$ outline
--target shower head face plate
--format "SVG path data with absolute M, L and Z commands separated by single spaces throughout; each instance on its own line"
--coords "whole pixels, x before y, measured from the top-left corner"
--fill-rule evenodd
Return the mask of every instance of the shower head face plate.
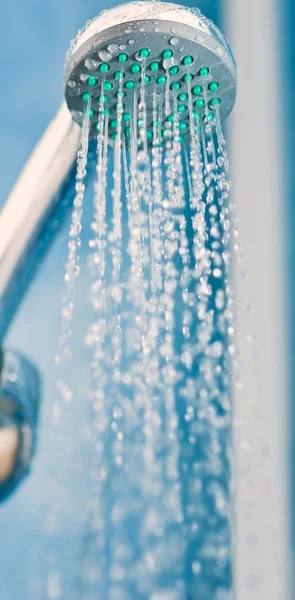
M 128 129 L 128 121 L 134 113 L 134 99 L 139 102 L 141 84 L 144 79 L 148 136 L 152 138 L 155 101 L 159 112 L 162 108 L 164 126 L 173 120 L 173 111 L 176 107 L 179 118 L 180 133 L 185 137 L 189 131 L 190 115 L 190 95 L 194 115 L 214 122 L 217 107 L 222 123 L 226 120 L 233 108 L 236 96 L 236 66 L 229 47 L 222 35 L 214 26 L 210 28 L 203 20 L 193 15 L 185 8 L 173 4 L 146 2 L 138 14 L 138 3 L 124 5 L 124 18 L 118 18 L 118 9 L 114 9 L 103 15 L 104 24 L 92 25 L 83 32 L 68 56 L 65 77 L 65 98 L 74 120 L 81 125 L 86 107 L 91 97 L 90 122 L 90 137 L 96 137 L 99 113 L 102 109 L 109 115 L 110 135 L 115 137 L 118 106 L 118 91 L 122 89 L 123 131 Z M 165 114 L 168 93 L 171 115 Z M 148 5 L 157 10 L 157 18 L 148 9 Z M 135 11 L 137 17 L 130 18 Z

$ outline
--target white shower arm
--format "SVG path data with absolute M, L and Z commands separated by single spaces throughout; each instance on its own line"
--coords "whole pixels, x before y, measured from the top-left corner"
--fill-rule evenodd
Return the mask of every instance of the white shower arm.
M 24 254 L 44 222 L 59 190 L 71 169 L 77 153 L 80 127 L 74 122 L 64 102 L 55 117 L 36 146 L 0 212 L 0 311 L 1 309 L 1 300 L 7 290 Z

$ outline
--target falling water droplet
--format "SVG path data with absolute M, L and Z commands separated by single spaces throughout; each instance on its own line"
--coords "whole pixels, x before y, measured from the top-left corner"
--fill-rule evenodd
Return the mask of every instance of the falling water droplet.
M 100 50 L 98 53 L 99 57 L 103 62 L 107 62 L 107 61 L 111 60 L 112 56 L 112 52 L 108 50 Z
M 119 48 L 118 44 L 112 43 L 108 45 L 107 49 L 111 54 L 115 54 L 118 50 Z
M 93 71 L 97 70 L 99 65 L 99 62 L 96 60 L 92 58 L 87 58 L 85 61 L 85 66 L 88 70 Z

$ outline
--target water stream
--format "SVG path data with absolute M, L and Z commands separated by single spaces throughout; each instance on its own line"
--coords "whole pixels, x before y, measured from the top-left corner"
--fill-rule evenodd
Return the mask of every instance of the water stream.
M 228 161 L 217 105 L 213 121 L 209 115 L 204 119 L 194 110 L 189 80 L 187 94 L 190 111 L 189 134 L 183 134 L 184 126 L 177 108 L 176 95 L 160 104 L 155 91 L 153 98 L 153 131 L 147 131 L 147 113 L 144 84 L 134 92 L 132 111 L 125 117 L 122 94 L 118 93 L 116 134 L 101 99 L 98 123 L 96 180 L 93 198 L 92 234 L 88 251 L 89 293 L 84 301 L 92 305 L 92 317 L 80 342 L 89 358 L 89 388 L 83 400 L 89 408 L 88 433 L 89 452 L 87 501 L 72 596 L 78 600 L 224 600 L 232 598 L 231 557 L 231 361 L 234 356 L 234 311 L 231 281 Z M 71 339 L 74 291 L 79 275 L 79 255 L 85 172 L 87 167 L 90 99 L 85 110 L 78 161 L 76 195 L 69 237 L 69 253 L 66 267 L 60 350 L 57 362 L 72 361 Z M 69 393 L 75 402 L 80 402 L 79 392 L 60 376 L 58 385 L 63 397 Z M 108 184 L 113 163 L 112 186 Z M 113 148 L 108 147 L 110 131 Z M 146 74 L 142 64 L 142 83 Z

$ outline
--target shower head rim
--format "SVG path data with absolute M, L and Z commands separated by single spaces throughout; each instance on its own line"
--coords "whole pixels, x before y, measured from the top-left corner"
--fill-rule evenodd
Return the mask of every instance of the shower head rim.
M 102 22 L 110 17 L 115 19 L 116 24 L 127 24 L 130 19 L 133 22 L 143 20 L 150 20 L 154 22 L 154 18 L 161 21 L 171 21 L 177 24 L 181 22 L 187 25 L 191 25 L 196 29 L 215 37 L 231 56 L 235 65 L 235 62 L 229 42 L 213 21 L 204 16 L 199 9 L 192 8 L 170 2 L 166 2 L 150 0 L 140 1 L 136 0 L 131 1 L 102 11 L 92 20 L 87 22 L 83 28 L 78 33 L 76 37 L 72 42 L 66 56 L 65 71 L 67 67 L 67 63 L 71 58 L 73 53 L 79 48 L 81 44 L 91 38 L 97 33 L 104 31 L 107 27 Z M 122 16 L 122 11 L 127 11 L 126 15 Z M 157 10 L 161 11 L 158 14 Z M 166 17 L 171 14 L 169 18 Z

